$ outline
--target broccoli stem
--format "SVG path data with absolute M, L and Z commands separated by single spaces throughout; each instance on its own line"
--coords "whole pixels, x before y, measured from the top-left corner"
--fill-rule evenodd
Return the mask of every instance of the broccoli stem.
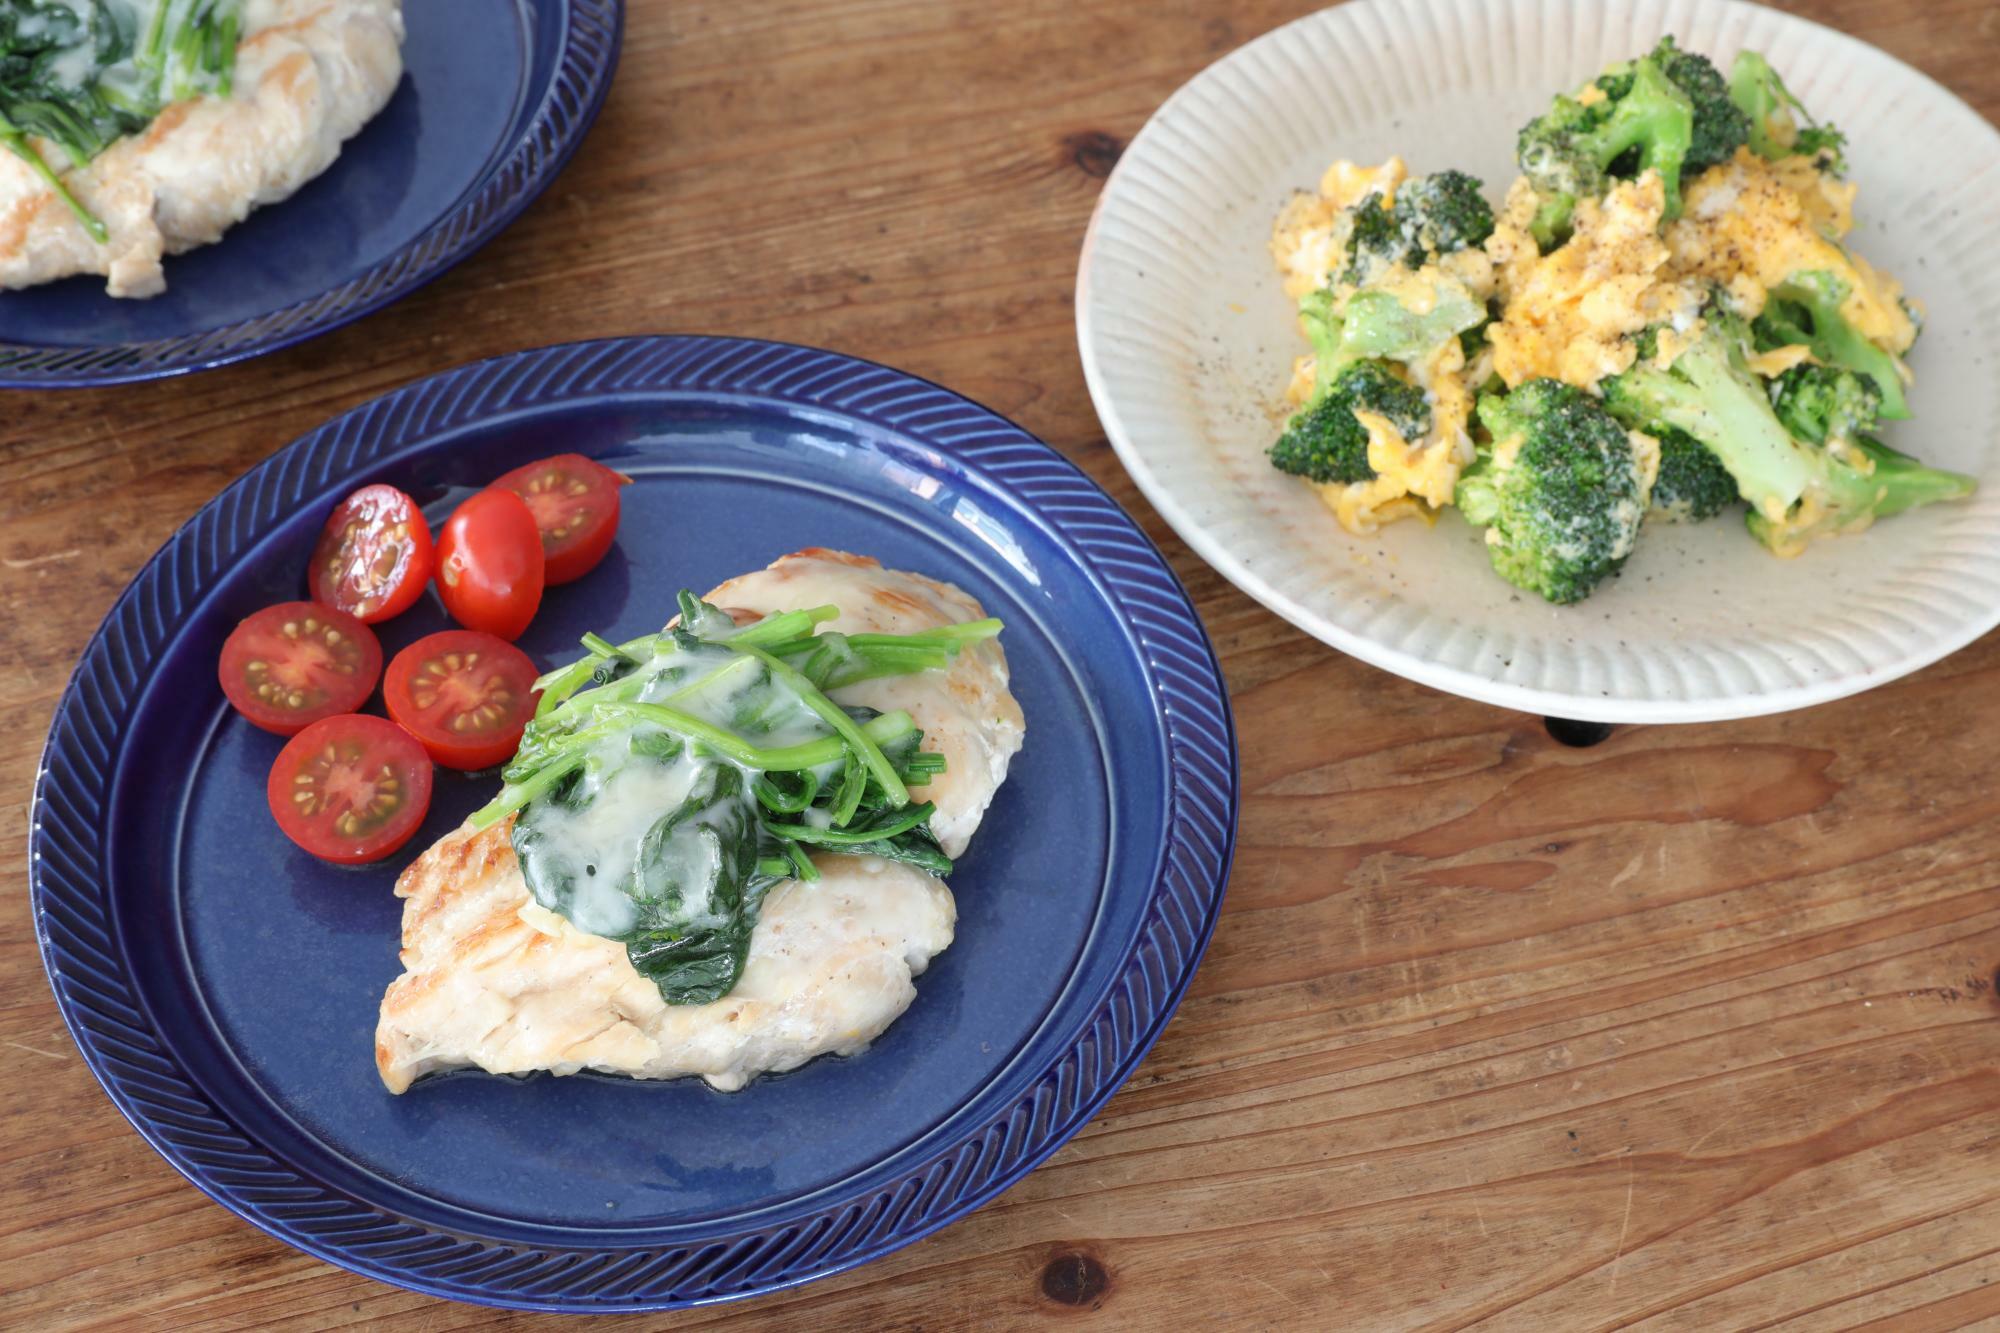
M 1779 555 L 1795 555 L 1814 539 L 1862 529 L 1876 520 L 1929 504 L 1966 498 L 1975 492 L 1977 482 L 1971 477 L 1931 468 L 1871 438 L 1861 437 L 1852 442 L 1873 464 L 1869 472 L 1846 466 L 1825 455 L 1820 480 L 1807 504 L 1779 517 L 1753 511 L 1748 517 L 1748 528 L 1755 538 Z
M 1772 130 L 1773 121 L 1780 110 L 1796 105 L 1768 62 L 1761 54 L 1746 50 L 1738 54 L 1732 66 L 1729 81 L 1731 100 L 1747 117 L 1749 124 L 1749 148 L 1764 158 L 1775 159 L 1786 155 L 1786 148 L 1778 144 Z
M 1856 330 L 1841 310 L 1852 289 L 1848 282 L 1833 273 L 1817 270 L 1794 274 L 1769 291 L 1769 299 L 1803 308 L 1810 321 L 1809 343 L 1819 360 L 1871 376 L 1883 396 L 1879 416 L 1886 420 L 1908 419 L 1912 415 L 1908 404 L 1900 359 Z
M 1694 112 L 1690 99 L 1660 70 L 1655 62 L 1648 58 L 1635 64 L 1632 90 L 1622 98 L 1600 130 L 1589 138 L 1598 161 L 1605 169 L 1632 148 L 1640 150 L 1639 172 L 1658 170 L 1665 189 L 1667 220 L 1679 217 L 1681 212 L 1680 179 L 1682 166 L 1693 138 Z
M 1760 511 L 1782 515 L 1803 496 L 1818 472 L 1805 448 L 1779 422 L 1754 378 L 1737 367 L 1720 337 L 1704 334 L 1679 355 L 1669 370 L 1659 370 L 1642 359 L 1609 385 L 1608 402 L 1613 414 L 1642 430 L 1650 419 L 1678 428 L 1710 447 L 1736 481 L 1744 499 Z
M 1878 496 L 1873 503 L 1873 513 L 1879 517 L 1890 516 L 1928 504 L 1966 498 L 1974 493 L 1978 483 L 1972 477 L 1927 466 L 1871 437 L 1861 437 L 1854 442 L 1874 463 L 1874 471 L 1870 479 Z

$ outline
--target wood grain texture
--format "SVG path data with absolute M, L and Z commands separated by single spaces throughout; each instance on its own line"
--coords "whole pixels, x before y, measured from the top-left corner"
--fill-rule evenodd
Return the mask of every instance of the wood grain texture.
M 1081 462 L 1160 539 L 1217 638 L 1240 712 L 1246 796 L 1239 863 L 1214 946 L 1179 1017 L 1127 1088 L 1053 1161 L 974 1217 L 864 1270 L 746 1305 L 605 1326 L 1028 1327 L 1348 1327 L 1940 1329 L 2000 1323 L 2000 857 L 2000 635 L 1870 695 L 1773 721 L 1621 732 L 1595 750 L 1563 749 L 1529 718 L 1445 697 L 1344 658 L 1265 613 L 1192 558 L 1137 497 L 1102 438 L 1076 363 L 1070 292 L 1087 213 L 1121 145 L 1180 82 L 1221 53 L 1310 7 L 1308 0 L 633 0 L 624 65 L 601 122 L 557 186 L 482 254 L 395 308 L 290 353 L 185 381 L 98 393 L 9 395 L 0 406 L 0 868 L 0 1324 L 10 1328 L 338 1326 L 502 1327 L 552 1322 L 435 1302 L 346 1275 L 268 1239 L 192 1190 L 138 1139 L 95 1086 L 61 1027 L 35 954 L 24 886 L 26 808 L 42 734 L 67 671 L 118 590 L 162 539 L 227 481 L 321 420 L 418 375 L 529 344 L 639 331 L 737 332 L 835 347 L 943 381 L 1013 417 Z M 1823 0 L 1786 5 L 1872 41 L 1933 75 L 1989 116 L 2000 114 L 2000 10 L 1988 0 Z

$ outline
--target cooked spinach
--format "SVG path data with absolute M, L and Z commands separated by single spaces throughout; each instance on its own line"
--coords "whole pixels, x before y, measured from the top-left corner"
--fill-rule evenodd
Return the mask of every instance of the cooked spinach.
M 118 138 L 145 129 L 166 105 L 205 93 L 230 94 L 241 23 L 241 0 L 0 0 L 0 143 L 19 157 L 64 201 L 92 237 L 101 243 L 109 238 L 105 226 L 75 195 L 42 155 L 36 139 L 55 146 L 78 168 L 87 164 Z
M 922 733 L 906 713 L 841 707 L 824 692 L 854 681 L 945 667 L 962 648 L 999 632 L 991 619 L 910 636 L 816 634 L 817 627 L 839 614 L 832 606 L 779 614 L 740 628 L 724 613 L 683 591 L 677 627 L 621 645 L 587 634 L 588 657 L 541 678 L 542 698 L 495 800 L 471 818 L 477 828 L 515 814 L 511 839 L 534 900 L 584 930 L 623 942 L 633 964 L 673 1004 L 707 1003 L 728 994 L 741 975 L 762 899 L 783 878 L 817 879 L 811 852 L 877 855 L 947 875 L 953 866 L 929 830 L 933 806 L 911 801 L 907 790 L 944 771 L 943 756 L 921 750 Z

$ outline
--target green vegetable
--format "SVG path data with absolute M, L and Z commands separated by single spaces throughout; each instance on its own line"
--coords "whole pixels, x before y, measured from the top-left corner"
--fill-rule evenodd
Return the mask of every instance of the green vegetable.
M 1923 505 L 1968 497 L 1977 485 L 1971 477 L 1927 467 L 1871 437 L 1881 401 L 1880 390 L 1871 376 L 1831 366 L 1804 364 L 1788 370 L 1771 385 L 1774 411 L 1796 437 L 1814 446 L 1822 477 L 1805 502 L 1778 518 L 1753 512 L 1748 522 L 1753 535 L 1774 549 L 1788 553 L 1819 537 L 1864 527 L 1875 520 Z
M 1818 475 L 1806 501 L 1775 517 L 1753 508 L 1747 522 L 1753 536 L 1779 554 L 1794 554 L 1810 541 L 1864 528 L 1875 520 L 1925 505 L 1967 498 L 1976 490 L 1975 478 L 1925 466 L 1871 437 L 1853 439 L 1848 449 L 1806 446 L 1818 467 Z
M 1728 83 L 1707 55 L 1680 50 L 1671 36 L 1663 36 L 1650 56 L 1688 100 L 1693 111 L 1692 139 L 1682 165 L 1682 181 L 1729 160 L 1746 141 L 1750 126 L 1733 101 Z
M 77 169 L 85 166 L 116 139 L 142 130 L 169 104 L 211 92 L 227 96 L 232 86 L 242 0 L 0 0 L 0 143 L 25 161 L 54 191 L 98 243 L 109 239 L 105 226 L 74 194 L 42 154 L 37 139 L 56 147 Z
M 1664 37 L 1650 54 L 1609 68 L 1593 82 L 1603 97 L 1587 105 L 1575 96 L 1558 95 L 1550 110 L 1521 129 L 1516 157 L 1543 202 L 1531 228 L 1545 250 L 1565 239 L 1578 200 L 1603 194 L 1614 179 L 1635 179 L 1651 168 L 1659 171 L 1664 187 L 1668 220 L 1680 216 L 1682 179 L 1727 159 L 1746 139 L 1749 128 L 1741 111 L 1731 102 L 1726 84 L 1707 57 L 1677 49 L 1671 37 Z
M 1753 507 L 1774 506 L 1779 513 L 1799 501 L 1813 481 L 1814 467 L 1774 413 L 1762 381 L 1746 368 L 1749 334 L 1740 319 L 1711 304 L 1689 342 L 1667 368 L 1657 367 L 1658 331 L 1649 329 L 1639 337 L 1633 367 L 1599 385 L 1609 411 L 1624 423 L 1657 436 L 1669 427 L 1687 433 L 1714 453 Z
M 1791 367 L 1769 384 L 1774 413 L 1795 437 L 1821 444 L 1830 438 L 1851 442 L 1874 429 L 1882 404 L 1881 390 L 1872 376 L 1832 366 L 1807 363 Z
M 1551 378 L 1529 380 L 1504 397 L 1482 397 L 1477 415 L 1493 436 L 1458 482 L 1454 500 L 1469 522 L 1488 529 L 1487 552 L 1494 569 L 1509 582 L 1559 605 L 1579 601 L 1622 565 L 1634 546 L 1649 498 L 1638 450 L 1627 430 L 1587 393 Z
M 1868 375 L 1881 393 L 1881 417 L 1892 421 L 1911 417 L 1906 395 L 1903 358 L 1862 334 L 1849 323 L 1840 309 L 1852 290 L 1850 283 L 1838 274 L 1817 270 L 1792 274 L 1770 289 L 1767 304 L 1753 326 L 1759 349 L 1798 344 L 1809 346 L 1818 361 Z
M 1660 465 L 1651 496 L 1652 511 L 1672 521 L 1700 521 L 1710 518 L 1742 500 L 1734 479 L 1711 450 L 1688 432 L 1666 425 L 1656 425 L 1650 430 L 1660 445 Z
M 1642 337 L 1635 366 L 1602 385 L 1608 407 L 1622 420 L 1651 432 L 1673 426 L 1696 438 L 1714 454 L 1751 507 L 1747 522 L 1752 535 L 1779 554 L 1794 554 L 1810 541 L 1864 527 L 1876 519 L 1922 505 L 1969 496 L 1975 487 L 1971 478 L 1925 466 L 1861 434 L 1875 422 L 1879 380 L 1839 367 L 1799 366 L 1768 387 L 1744 365 L 1751 335 L 1740 319 L 1711 307 L 1696 338 L 1664 370 L 1653 364 L 1657 345 L 1650 332 Z
M 1349 233 L 1342 281 L 1350 285 L 1361 286 L 1384 265 L 1400 265 L 1414 269 L 1442 255 L 1484 243 L 1496 226 L 1492 209 L 1483 196 L 1481 182 L 1463 172 L 1450 170 L 1407 181 L 1396 193 L 1394 205 L 1385 207 L 1382 194 L 1371 194 L 1349 209 Z
M 1368 432 L 1354 414 L 1359 410 L 1378 413 L 1391 421 L 1407 441 L 1421 438 L 1431 429 L 1431 410 L 1421 389 L 1397 379 L 1381 361 L 1367 360 L 1352 363 L 1331 382 L 1317 387 L 1312 398 L 1291 419 L 1268 456 L 1278 470 L 1319 483 L 1360 483 L 1377 475 L 1368 458 Z
M 1799 100 L 1790 91 L 1763 55 L 1745 50 L 1734 59 L 1729 80 L 1729 96 L 1748 122 L 1748 144 L 1755 153 L 1772 160 L 1794 155 L 1814 158 L 1823 170 L 1839 176 L 1845 169 L 1845 137 L 1836 127 L 1815 125 Z M 1806 117 L 1807 125 L 1799 128 L 1797 117 Z
M 922 733 L 906 713 L 841 707 L 824 692 L 854 681 L 944 667 L 965 647 L 998 634 L 1001 623 L 987 619 L 907 636 L 815 634 L 817 627 L 840 614 L 833 606 L 783 613 L 740 629 L 721 611 L 683 592 L 676 628 L 619 645 L 587 634 L 588 657 L 542 677 L 543 701 L 504 774 L 504 790 L 470 820 L 478 828 L 513 814 L 512 842 L 534 900 L 584 930 L 623 942 L 632 963 L 672 1004 L 707 1003 L 727 994 L 741 974 L 762 899 L 783 878 L 817 878 L 809 852 L 877 855 L 947 875 L 952 866 L 929 830 L 933 806 L 911 801 L 907 788 L 944 772 L 943 756 L 921 751 Z
M 1331 286 L 1307 295 L 1300 304 L 1301 321 L 1316 353 L 1316 384 L 1333 385 L 1348 366 L 1359 360 L 1373 359 L 1412 364 L 1425 358 L 1442 342 L 1486 323 L 1489 311 L 1461 284 L 1446 278 L 1433 286 L 1433 299 L 1423 313 L 1411 309 L 1386 290 L 1364 288 L 1352 294 L 1337 312 L 1338 294 Z
M 1314 394 L 1289 421 L 1267 456 L 1278 470 L 1322 484 L 1361 484 L 1377 475 L 1367 458 L 1368 434 L 1354 413 L 1369 410 L 1388 418 L 1408 441 L 1426 437 L 1434 424 L 1425 391 L 1398 376 L 1395 366 L 1417 366 L 1448 341 L 1474 335 L 1490 318 L 1486 306 L 1460 280 L 1441 274 L 1430 280 L 1430 296 L 1413 308 L 1402 300 L 1409 278 L 1390 286 L 1382 281 L 1394 272 L 1419 267 L 1441 255 L 1479 244 L 1492 234 L 1495 219 L 1476 179 L 1455 170 L 1410 180 L 1398 193 L 1393 207 L 1384 207 L 1381 195 L 1371 195 L 1346 211 L 1349 230 L 1347 267 L 1339 279 L 1301 299 L 1300 318 L 1316 353 Z

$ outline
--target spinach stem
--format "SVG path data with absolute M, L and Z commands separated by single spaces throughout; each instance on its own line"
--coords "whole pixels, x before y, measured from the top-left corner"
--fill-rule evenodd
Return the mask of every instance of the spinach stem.
M 844 710 L 834 703 L 808 679 L 779 658 L 753 645 L 743 650 L 766 664 L 774 678 L 792 687 L 806 705 L 833 728 L 838 735 L 856 749 L 883 792 L 890 808 L 901 808 L 909 803 L 908 793 L 892 764 L 880 748 Z
M 815 626 L 838 617 L 839 609 L 831 604 L 807 609 L 774 614 L 743 628 L 721 640 L 733 647 L 752 645 L 767 646 L 797 639 L 810 634 Z
M 65 204 L 92 239 L 101 244 L 109 241 L 108 229 L 102 221 L 82 204 L 19 129 L 0 111 L 0 142 L 28 164 L 30 168 Z
M 886 841 L 923 823 L 936 811 L 933 804 L 926 802 L 905 807 L 894 820 L 876 827 L 858 830 L 822 829 L 803 824 L 767 823 L 765 827 L 772 833 L 801 843 L 833 847 L 848 847 Z
M 493 800 L 468 817 L 468 824 L 475 830 L 482 830 L 550 791 L 575 769 L 583 764 L 585 755 L 581 746 L 560 755 L 552 762 L 519 783 L 505 786 Z

